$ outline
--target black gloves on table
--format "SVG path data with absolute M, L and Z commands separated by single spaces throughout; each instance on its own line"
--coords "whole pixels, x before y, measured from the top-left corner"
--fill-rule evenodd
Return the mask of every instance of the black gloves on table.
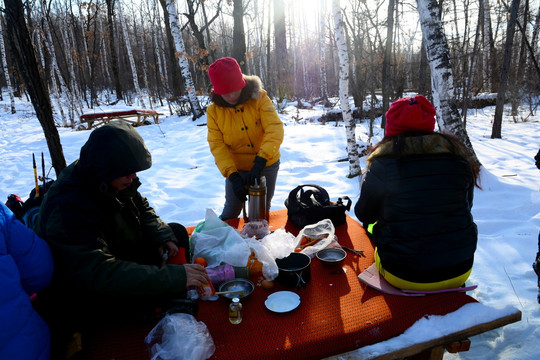
M 256 156 L 254 160 L 254 164 L 247 177 L 247 185 L 253 185 L 255 184 L 255 180 L 257 180 L 257 184 L 260 184 L 260 179 L 262 170 L 265 168 L 267 160 L 259 156 Z
M 247 193 L 242 179 L 239 173 L 237 172 L 233 172 L 233 173 L 229 175 L 229 179 L 232 183 L 234 192 L 236 196 L 240 201 L 245 202 L 247 199 Z

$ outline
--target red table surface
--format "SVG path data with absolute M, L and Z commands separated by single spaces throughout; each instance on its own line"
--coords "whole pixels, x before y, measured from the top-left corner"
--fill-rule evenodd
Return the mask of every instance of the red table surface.
M 348 252 L 342 267 L 344 271 L 326 266 L 315 258 L 311 263 L 311 280 L 305 288 L 285 288 L 277 283 L 271 291 L 256 285 L 254 292 L 248 297 L 241 299 L 243 321 L 235 326 L 228 321 L 228 306 L 231 300 L 221 297 L 216 301 L 199 301 L 199 313 L 196 319 L 205 323 L 217 348 L 211 359 L 317 359 L 343 353 L 397 336 L 423 317 L 431 315 L 442 315 L 455 311 L 465 304 L 477 301 L 464 293 L 452 293 L 415 297 L 388 295 L 369 288 L 358 280 L 357 275 L 372 264 L 374 249 L 363 228 L 357 221 L 347 216 L 347 223 L 336 228 L 336 234 L 341 245 L 364 251 L 364 256 L 358 256 Z M 114 333 L 115 343 L 105 332 L 94 349 L 91 359 L 107 358 L 124 359 L 144 359 L 148 357 L 143 341 L 151 326 L 127 326 L 123 329 L 108 329 Z M 281 290 L 295 291 L 302 300 L 297 308 L 287 313 L 273 313 L 263 305 L 269 294 Z M 278 210 L 270 213 L 270 226 L 274 230 L 284 226 L 287 231 L 296 235 L 300 229 L 287 221 L 287 210 Z M 230 224 L 241 229 L 244 223 L 242 219 L 234 219 Z M 188 231 L 194 231 L 192 226 Z

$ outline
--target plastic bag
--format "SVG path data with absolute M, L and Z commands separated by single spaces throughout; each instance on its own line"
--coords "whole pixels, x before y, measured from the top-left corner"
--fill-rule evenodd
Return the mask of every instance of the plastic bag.
M 262 264 L 262 274 L 266 280 L 274 280 L 278 276 L 279 270 L 274 257 L 270 253 L 266 247 L 259 241 L 253 238 L 246 239 L 246 241 L 255 254 L 257 258 Z
M 335 229 L 333 224 L 330 219 L 324 219 L 315 224 L 305 226 L 299 233 L 296 238 L 296 248 L 300 247 L 302 243 L 302 239 L 305 238 L 312 240 L 316 240 L 313 245 L 305 246 L 300 252 L 305 254 L 313 258 L 318 251 L 323 249 L 332 243 L 335 239 Z
M 257 240 L 253 238 L 244 239 L 237 230 L 221 220 L 217 216 L 211 209 L 207 209 L 205 223 L 196 227 L 196 231 L 192 234 L 190 242 L 193 258 L 202 257 L 207 261 L 209 268 L 218 266 L 224 264 L 229 264 L 233 266 L 242 267 L 247 266 L 250 255 L 253 251 L 259 261 L 263 264 L 262 271 L 264 277 L 270 281 L 277 277 L 278 269 L 274 259 L 266 248 Z
M 233 266 L 246 266 L 251 251 L 248 245 L 237 230 L 221 220 L 217 216 L 211 209 L 207 209 L 205 221 L 203 225 L 199 225 L 191 237 L 190 244 L 193 258 L 202 257 L 207 261 L 208 267 L 215 267 L 224 264 L 229 264 Z
M 283 258 L 289 255 L 295 249 L 297 242 L 295 237 L 293 234 L 286 232 L 284 228 L 281 228 L 271 233 L 266 236 L 261 240 L 261 244 L 265 246 L 273 257 L 274 259 Z
M 264 220 L 259 220 L 251 221 L 245 224 L 241 232 L 242 237 L 246 238 L 253 237 L 260 239 L 264 238 L 269 232 L 269 226 L 268 221 L 263 219 Z
M 196 320 L 192 315 L 183 313 L 167 314 L 159 322 L 150 332 L 145 339 L 152 360 L 205 360 L 211 357 L 215 351 L 215 346 L 212 338 L 205 324 Z

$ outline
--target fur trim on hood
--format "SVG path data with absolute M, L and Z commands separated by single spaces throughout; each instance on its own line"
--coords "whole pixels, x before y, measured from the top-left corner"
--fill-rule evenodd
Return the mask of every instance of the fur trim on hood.
M 246 83 L 246 85 L 242 90 L 238 103 L 236 105 L 232 105 L 226 102 L 222 97 L 222 96 L 214 93 L 213 88 L 210 93 L 210 97 L 212 102 L 214 102 L 217 106 L 226 107 L 234 107 L 244 103 L 251 99 L 258 99 L 261 95 L 263 91 L 262 80 L 257 75 L 249 76 L 244 74 L 243 76 Z

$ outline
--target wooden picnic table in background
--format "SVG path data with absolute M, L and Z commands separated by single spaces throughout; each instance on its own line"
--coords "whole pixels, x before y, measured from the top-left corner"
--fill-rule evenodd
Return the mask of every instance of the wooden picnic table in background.
M 130 110 L 114 111 L 90 113 L 84 114 L 80 116 L 81 123 L 87 123 L 89 131 L 94 126 L 105 124 L 112 120 L 117 119 L 125 121 L 137 126 L 143 125 L 148 117 L 152 117 L 155 124 L 159 124 L 159 115 L 164 115 L 154 110 L 139 109 L 137 110 Z

